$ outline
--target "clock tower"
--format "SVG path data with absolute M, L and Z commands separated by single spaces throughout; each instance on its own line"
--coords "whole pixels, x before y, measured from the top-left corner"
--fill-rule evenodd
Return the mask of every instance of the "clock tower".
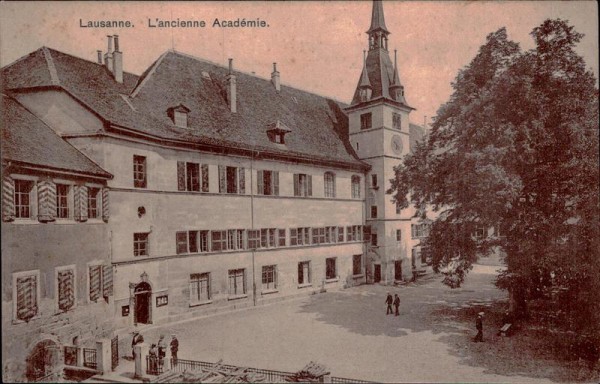
M 375 0 L 373 4 L 371 24 L 368 32 L 368 51 L 363 53 L 363 68 L 350 106 L 346 109 L 349 119 L 349 141 L 359 158 L 372 166 L 366 181 L 366 225 L 371 227 L 371 238 L 368 245 L 365 263 L 369 282 L 392 283 L 412 276 L 412 259 L 411 218 L 414 213 L 413 209 L 398 210 L 392 200 L 392 196 L 385 193 L 394 175 L 393 167 L 399 164 L 410 150 L 410 131 L 409 114 L 414 109 L 406 101 L 404 87 L 400 81 L 397 63 L 397 52 L 394 50 L 394 62 L 392 63 L 388 46 L 388 37 L 390 33 L 385 24 L 382 0 Z

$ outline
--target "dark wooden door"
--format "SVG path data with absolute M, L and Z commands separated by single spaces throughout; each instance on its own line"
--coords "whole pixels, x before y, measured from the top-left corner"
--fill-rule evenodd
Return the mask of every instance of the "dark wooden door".
M 135 291 L 135 313 L 136 323 L 147 324 L 151 323 L 151 319 L 150 315 L 151 311 L 151 293 L 152 295 L 150 284 L 143 282 L 136 286 Z
M 395 280 L 402 280 L 402 260 L 396 260 L 394 265 L 395 269 Z
M 111 341 L 111 364 L 112 370 L 113 370 L 117 367 L 119 362 L 118 349 L 118 336 L 115 336 Z
M 376 265 L 378 264 L 374 265 L 374 282 L 377 283 L 381 281 L 381 265 Z

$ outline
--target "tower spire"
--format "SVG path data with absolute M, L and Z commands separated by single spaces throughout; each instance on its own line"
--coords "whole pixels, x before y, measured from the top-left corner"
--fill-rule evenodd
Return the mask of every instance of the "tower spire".
M 376 31 L 383 31 L 389 33 L 385 24 L 384 14 L 383 9 L 383 5 L 381 0 L 374 0 L 372 10 L 372 18 L 370 27 L 367 33 L 369 34 Z

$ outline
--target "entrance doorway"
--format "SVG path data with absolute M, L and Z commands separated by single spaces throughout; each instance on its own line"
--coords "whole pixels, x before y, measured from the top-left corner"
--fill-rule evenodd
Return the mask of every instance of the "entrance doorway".
M 26 372 L 27 380 L 33 382 L 46 377 L 53 372 L 59 361 L 59 347 L 53 340 L 45 340 L 38 343 L 32 350 L 27 359 Z
M 374 283 L 379 283 L 381 280 L 381 265 L 377 264 L 375 264 L 374 267 Z
M 135 299 L 135 319 L 136 323 L 147 324 L 151 324 L 151 302 L 152 290 L 150 284 L 146 282 L 141 282 L 136 286 L 134 291 Z
M 394 277 L 396 281 L 402 280 L 402 260 L 396 260 L 394 263 Z

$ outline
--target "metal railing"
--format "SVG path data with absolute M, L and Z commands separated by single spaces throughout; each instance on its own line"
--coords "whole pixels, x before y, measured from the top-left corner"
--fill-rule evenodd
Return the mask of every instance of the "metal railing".
M 333 377 L 332 375 L 331 380 L 331 382 L 334 383 L 355 383 L 359 384 L 366 383 L 374 383 L 372 382 L 363 380 L 351 379 L 347 378 Z
M 90 348 L 83 348 L 83 363 L 84 367 L 85 367 L 93 369 L 97 369 L 97 362 L 96 349 Z
M 149 356 L 146 356 L 146 373 L 150 375 L 159 375 L 165 372 L 164 366 L 165 364 L 165 360 L 164 358 L 160 358 L 156 356 L 151 355 L 147 355 Z
M 286 382 L 286 379 L 293 377 L 296 373 L 289 372 L 236 366 L 224 364 L 203 362 L 204 361 L 196 361 L 181 359 L 171 359 L 171 370 L 175 372 L 183 372 L 197 370 L 220 370 L 234 372 L 243 368 L 248 375 L 254 378 L 253 382 L 265 381 L 266 382 Z

